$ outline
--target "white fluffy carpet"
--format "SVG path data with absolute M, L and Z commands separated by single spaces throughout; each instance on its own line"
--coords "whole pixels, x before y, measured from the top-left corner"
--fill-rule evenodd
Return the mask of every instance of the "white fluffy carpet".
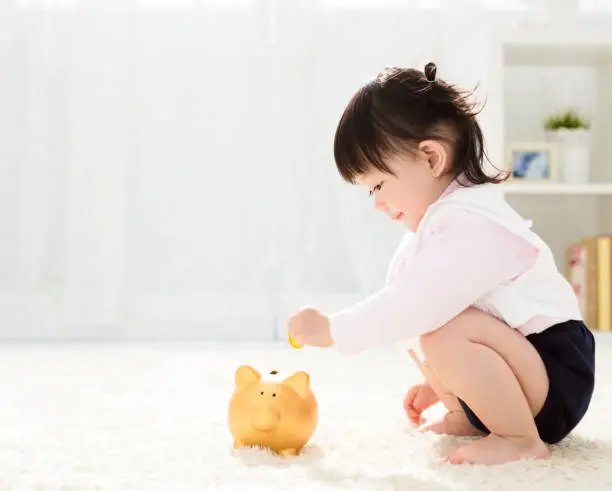
M 404 490 L 448 491 L 453 490 L 600 490 L 612 489 L 612 336 L 598 336 L 598 386 L 589 415 L 571 438 L 554 449 L 548 461 L 514 463 L 495 468 L 454 466 L 440 462 L 441 453 L 459 444 L 457 439 L 429 434 L 415 434 L 401 411 L 402 399 L 407 387 L 421 379 L 408 356 L 397 350 L 383 350 L 346 359 L 332 351 L 293 350 L 284 344 L 252 346 L 170 345 L 2 345 L 0 356 L 0 490 L 136 490 L 140 491 L 235 490 Z M 235 367 L 247 363 L 263 372 L 275 369 L 289 373 L 302 368 L 310 373 L 320 409 L 320 423 L 304 455 L 284 460 L 259 450 L 234 450 L 226 421 L 227 404 L 232 393 Z

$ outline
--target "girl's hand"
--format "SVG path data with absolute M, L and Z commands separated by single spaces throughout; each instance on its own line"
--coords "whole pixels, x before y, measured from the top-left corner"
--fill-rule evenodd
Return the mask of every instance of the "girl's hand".
M 438 396 L 433 390 L 429 384 L 426 383 L 413 386 L 407 393 L 404 399 L 403 407 L 408 417 L 414 424 L 421 424 L 421 414 L 428 408 L 440 400 Z
M 330 332 L 330 322 L 328 316 L 312 308 L 306 308 L 293 315 L 288 322 L 288 328 L 290 336 L 300 345 L 307 345 L 315 347 L 330 347 L 334 344 Z

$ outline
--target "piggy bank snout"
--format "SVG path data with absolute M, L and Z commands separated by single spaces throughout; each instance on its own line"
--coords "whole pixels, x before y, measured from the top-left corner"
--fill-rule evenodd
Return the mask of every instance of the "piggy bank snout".
M 276 428 L 281 418 L 280 411 L 276 408 L 271 406 L 269 407 L 259 407 L 254 409 L 251 420 L 253 428 L 259 431 L 266 432 L 270 432 Z

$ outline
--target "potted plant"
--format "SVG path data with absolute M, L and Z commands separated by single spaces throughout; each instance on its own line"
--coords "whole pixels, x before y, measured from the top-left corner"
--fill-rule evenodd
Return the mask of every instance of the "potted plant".
M 560 113 L 552 115 L 545 120 L 545 128 L 549 140 L 555 142 L 558 147 L 559 162 L 562 179 L 569 183 L 587 183 L 590 179 L 590 122 L 576 110 L 567 110 Z

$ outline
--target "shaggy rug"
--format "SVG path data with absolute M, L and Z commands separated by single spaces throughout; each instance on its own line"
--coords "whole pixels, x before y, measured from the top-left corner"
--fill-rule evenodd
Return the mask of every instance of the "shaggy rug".
M 404 490 L 448 491 L 463 490 L 612 490 L 612 335 L 598 336 L 598 378 L 596 395 L 586 419 L 570 438 L 553 448 L 549 460 L 516 462 L 499 467 L 455 466 L 443 463 L 440 456 L 465 440 L 431 434 L 418 434 L 404 416 L 401 403 L 407 388 L 421 378 L 409 357 L 397 349 L 386 349 L 346 358 L 333 351 L 293 350 L 284 343 L 264 345 L 78 344 L 50 345 L 4 344 L 0 356 L 0 380 L 3 394 L 0 406 L 0 490 L 136 490 L 140 491 L 237 490 Z M 247 449 L 233 450 L 227 423 L 227 405 L 233 389 L 235 368 L 247 363 L 264 373 L 274 369 L 287 374 L 303 369 L 310 373 L 320 412 L 319 426 L 308 446 L 300 456 L 281 459 L 261 450 Z

